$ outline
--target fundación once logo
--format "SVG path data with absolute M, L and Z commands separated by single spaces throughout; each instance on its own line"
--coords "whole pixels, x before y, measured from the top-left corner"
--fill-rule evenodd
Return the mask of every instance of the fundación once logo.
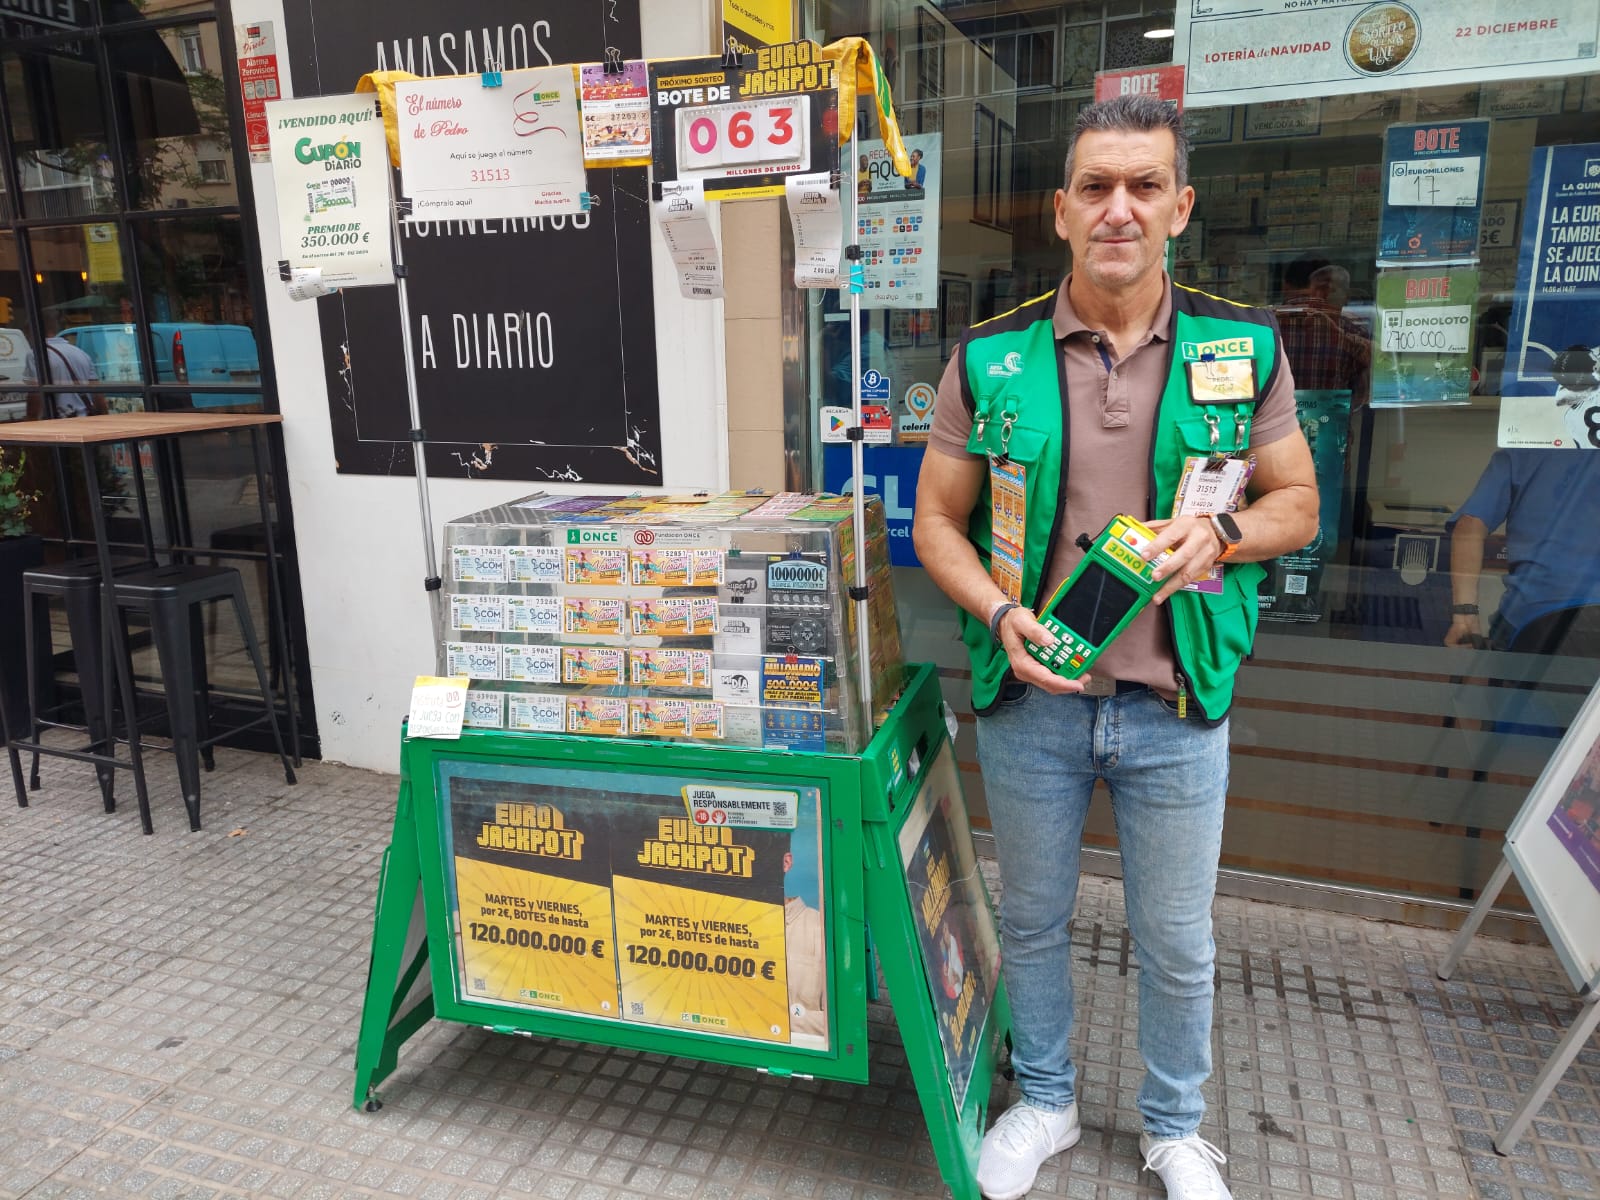
M 1011 351 L 1006 354 L 1001 362 L 988 364 L 987 375 L 992 378 L 1008 378 L 1020 374 L 1024 368 L 1023 359 L 1019 351 Z

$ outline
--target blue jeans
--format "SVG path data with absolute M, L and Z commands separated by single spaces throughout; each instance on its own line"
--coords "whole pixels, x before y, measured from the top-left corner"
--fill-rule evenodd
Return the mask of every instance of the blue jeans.
M 1077 895 L 1081 838 L 1095 780 L 1109 785 L 1121 852 L 1127 914 L 1139 968 L 1139 1046 L 1148 1070 L 1137 1100 L 1146 1131 L 1158 1138 L 1185 1137 L 1197 1131 L 1205 1109 L 1200 1086 L 1210 1075 L 1215 956 L 1212 917 L 1229 763 L 1228 727 L 1177 720 L 1175 707 L 1147 688 L 1103 698 L 1046 693 L 1009 684 L 1000 708 L 977 721 L 977 741 L 1003 884 L 1001 923 L 1003 972 L 1013 1016 L 1013 1065 L 1024 1099 L 1043 1110 L 1061 1111 L 1074 1101 L 1075 1070 L 1069 1054 L 1073 1015 L 1069 925 Z

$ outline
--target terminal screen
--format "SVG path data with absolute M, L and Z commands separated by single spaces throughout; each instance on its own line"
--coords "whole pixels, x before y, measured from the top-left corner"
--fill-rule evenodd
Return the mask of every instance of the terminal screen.
M 1130 610 L 1137 604 L 1139 597 L 1134 588 L 1116 578 L 1104 566 L 1091 561 L 1052 610 L 1056 619 L 1073 631 L 1092 646 L 1101 647 Z

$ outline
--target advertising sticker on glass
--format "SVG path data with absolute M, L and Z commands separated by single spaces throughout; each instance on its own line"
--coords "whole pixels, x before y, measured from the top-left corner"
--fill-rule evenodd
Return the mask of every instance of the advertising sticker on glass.
M 863 308 L 933 309 L 937 304 L 939 226 L 942 174 L 941 135 L 908 135 L 904 140 L 913 169 L 911 178 L 902 177 L 895 169 L 882 140 L 860 142 L 858 171 L 858 242 L 861 249 L 867 290 L 860 299 Z
M 1252 104 L 1270 100 L 1367 92 L 1385 88 L 1427 88 L 1465 82 L 1583 74 L 1600 69 L 1600 8 L 1590 0 L 1533 0 L 1515 7 L 1498 0 L 1329 0 L 1309 6 L 1302 0 L 1261 0 L 1246 7 L 1216 4 L 1213 0 L 1180 0 L 1175 17 L 1173 61 L 1187 67 L 1186 96 L 1190 105 Z
M 1371 403 L 1374 408 L 1413 405 L 1462 405 L 1470 402 L 1472 368 L 1470 357 L 1474 306 L 1478 288 L 1478 272 L 1471 268 L 1451 267 L 1380 272 L 1376 287 L 1377 340 L 1372 359 Z
M 1501 386 L 1500 445 L 1600 449 L 1600 142 L 1580 145 L 1543 147 L 1534 150 Z
M 1381 267 L 1428 263 L 1439 265 L 1476 263 L 1478 254 L 1479 230 L 1490 122 L 1486 119 L 1421 125 L 1393 125 L 1386 130 L 1382 219 L 1376 265 Z

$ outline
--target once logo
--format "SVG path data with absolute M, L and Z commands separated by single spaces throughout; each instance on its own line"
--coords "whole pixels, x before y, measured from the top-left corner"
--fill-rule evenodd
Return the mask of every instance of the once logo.
M 648 546 L 653 544 L 657 537 L 652 529 L 639 529 L 633 534 L 633 539 L 636 544 L 643 546 Z
M 618 531 L 611 529 L 594 529 L 568 528 L 566 538 L 567 544 L 617 544 L 619 540 Z

